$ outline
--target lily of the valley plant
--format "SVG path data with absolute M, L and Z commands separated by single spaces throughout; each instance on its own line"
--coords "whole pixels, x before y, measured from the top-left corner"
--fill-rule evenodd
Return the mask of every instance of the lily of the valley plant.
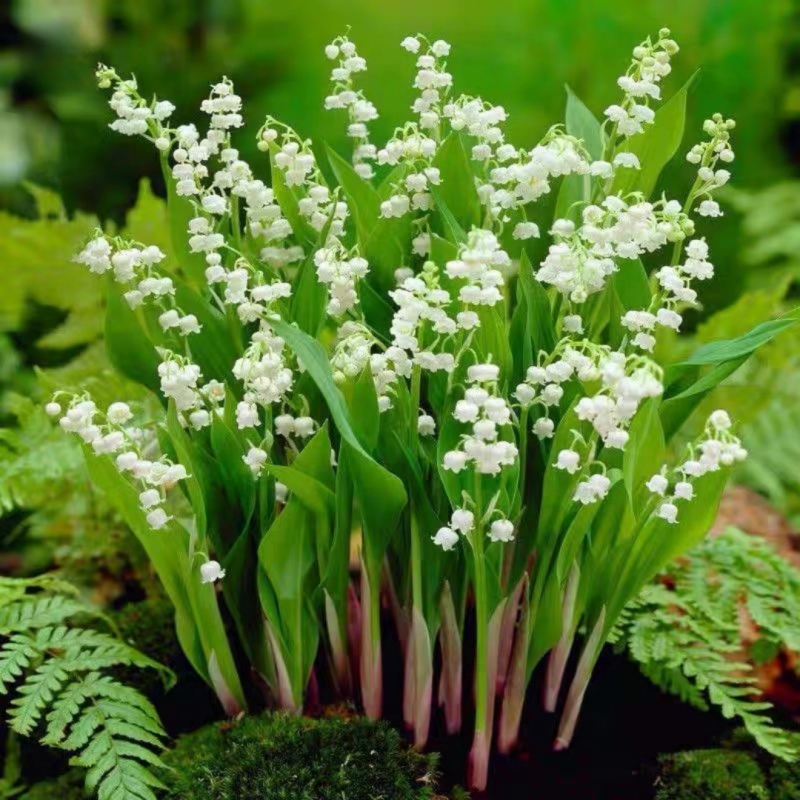
M 47 409 L 83 440 L 93 480 L 112 497 L 148 553 L 176 609 L 177 631 L 187 656 L 232 715 L 263 699 L 298 712 L 323 680 L 343 695 L 358 696 L 367 715 L 382 714 L 381 596 L 388 598 L 405 658 L 404 715 L 419 747 L 425 744 L 435 698 L 452 733 L 462 728 L 462 662 L 474 663 L 474 739 L 468 773 L 472 787 L 485 786 L 496 715 L 499 747 L 506 752 L 516 741 L 525 691 L 536 664 L 548 658 L 545 708 L 562 712 L 556 747 L 568 747 L 595 662 L 624 606 L 669 562 L 706 535 L 731 466 L 746 456 L 724 410 L 712 413 L 699 437 L 670 460 L 668 445 L 703 397 L 787 322 L 766 323 L 741 339 L 705 345 L 685 362 L 662 365 L 652 356 L 661 331 L 680 328 L 684 309 L 697 306 L 697 287 L 714 274 L 703 232 L 721 212 L 714 192 L 728 181 L 733 122 L 715 114 L 686 156 L 695 181 L 687 198 L 671 199 L 655 191 L 660 171 L 681 145 L 688 85 L 663 100 L 677 46 L 666 29 L 638 46 L 601 123 L 570 91 L 564 125 L 554 126 L 537 145 L 520 148 L 505 139 L 505 109 L 456 92 L 447 64 L 450 45 L 415 35 L 401 42 L 415 68 L 413 114 L 383 146 L 372 142 L 369 126 L 379 112 L 358 86 L 366 63 L 346 36 L 326 47 L 333 85 L 324 106 L 342 117 L 354 147 L 349 158 L 319 148 L 270 117 L 256 133 L 265 163 L 247 165 L 236 150 L 243 104 L 227 78 L 216 84 L 202 106 L 209 129 L 174 123 L 171 102 L 144 99 L 134 81 L 100 65 L 98 83 L 112 92 L 113 130 L 153 142 L 167 179 L 171 251 L 98 231 L 76 259 L 108 281 L 107 347 L 115 367 L 163 399 L 163 414 L 150 419 L 121 400 L 102 410 L 86 394 L 57 393 Z M 359 586 L 350 585 L 349 548 L 354 529 L 361 533 Z M 462 652 L 466 609 L 475 608 L 475 656 Z M 575 640 L 581 648 L 576 673 L 564 681 Z M 326 180 L 319 161 L 326 159 L 337 185 Z M 440 647 L 442 669 L 434 675 L 435 648 Z M 236 629 L 223 624 L 222 603 Z

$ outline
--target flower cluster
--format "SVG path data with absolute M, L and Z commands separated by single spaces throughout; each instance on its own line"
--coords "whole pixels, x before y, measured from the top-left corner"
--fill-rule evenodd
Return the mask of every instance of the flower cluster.
M 735 121 L 731 119 L 724 119 L 721 114 L 714 114 L 712 118 L 705 120 L 703 130 L 710 137 L 709 141 L 697 144 L 689 152 L 686 157 L 689 163 L 699 165 L 697 181 L 690 197 L 690 203 L 698 198 L 702 198 L 698 208 L 698 215 L 706 217 L 717 217 L 723 215 L 719 205 L 711 196 L 714 191 L 727 183 L 730 178 L 730 172 L 723 168 L 717 168 L 719 161 L 730 164 L 734 159 L 735 155 L 730 143 L 730 133 L 735 127 Z
M 732 425 L 729 415 L 723 410 L 717 410 L 710 415 L 700 440 L 690 447 L 690 457 L 675 469 L 671 492 L 666 466 L 646 482 L 647 489 L 655 496 L 661 498 L 656 512 L 658 517 L 673 525 L 678 521 L 678 501 L 691 501 L 695 495 L 693 481 L 709 473 L 715 472 L 724 467 L 730 467 L 746 458 L 747 452 L 742 446 L 740 439 L 731 432 Z
M 443 459 L 443 469 L 457 473 L 470 466 L 477 474 L 498 475 L 503 467 L 514 465 L 518 456 L 518 449 L 514 443 L 501 438 L 502 430 L 511 424 L 511 411 L 504 398 L 495 393 L 499 376 L 499 366 L 492 364 L 477 364 L 468 367 L 467 376 L 470 386 L 466 389 L 464 398 L 456 403 L 453 415 L 460 423 L 471 425 L 471 433 L 463 435 L 458 449 L 446 452 Z
M 502 288 L 504 284 L 503 270 L 508 270 L 510 266 L 509 256 L 502 248 L 496 236 L 488 230 L 476 229 L 468 235 L 467 242 L 459 249 L 459 259 L 447 262 L 446 271 L 449 278 L 466 282 L 459 288 L 459 300 L 466 305 L 483 305 L 492 306 L 503 300 Z M 461 323 L 463 327 L 477 327 L 478 323 L 477 315 L 473 313 L 468 319 L 468 324 Z
M 128 473 L 139 485 L 139 503 L 151 528 L 155 531 L 165 527 L 172 518 L 164 508 L 167 491 L 180 481 L 189 477 L 185 467 L 179 463 L 174 463 L 164 456 L 152 460 L 144 455 L 145 449 L 150 450 L 155 443 L 146 438 L 144 430 L 130 424 L 134 416 L 130 407 L 124 402 L 113 402 L 103 414 L 87 395 L 72 395 L 65 412 L 57 396 L 46 407 L 47 414 L 54 417 L 60 416 L 59 423 L 64 431 L 74 433 L 91 446 L 96 455 L 113 456 L 116 467 L 120 473 Z
M 422 34 L 415 37 L 406 37 L 401 44 L 404 49 L 417 56 L 417 71 L 413 86 L 420 92 L 410 109 L 419 116 L 419 129 L 430 131 L 434 139 L 441 140 L 441 116 L 446 113 L 446 100 L 452 85 L 452 76 L 446 69 L 446 58 L 450 52 L 450 44 L 442 40 L 437 40 L 430 44 Z
M 500 124 L 506 121 L 507 116 L 503 107 L 489 104 L 479 98 L 463 97 L 445 106 L 443 112 L 450 122 L 451 129 L 455 131 L 464 131 L 479 141 L 473 146 L 471 152 L 472 159 L 483 163 L 497 156 L 495 151 L 504 146 L 504 135 Z M 499 156 L 509 155 L 511 151 L 507 147 Z
M 711 279 L 714 274 L 714 266 L 709 260 L 709 249 L 704 239 L 693 239 L 686 244 L 684 261 L 680 264 L 682 238 L 675 237 L 676 245 L 672 264 L 657 270 L 656 276 L 660 290 L 653 298 L 648 310 L 630 310 L 622 317 L 622 324 L 635 334 L 631 344 L 650 352 L 656 344 L 655 329 L 659 326 L 679 330 L 682 320 L 679 309 L 686 305 L 693 306 L 697 301 L 697 293 L 691 283 Z M 690 163 L 700 164 L 698 175 L 685 206 L 690 210 L 699 198 L 697 212 L 700 217 L 718 217 L 722 214 L 716 201 L 712 200 L 712 193 L 729 180 L 730 174 L 727 170 L 716 168 L 719 161 L 729 163 L 735 158 L 730 143 L 730 132 L 735 126 L 734 121 L 717 114 L 704 122 L 704 131 L 711 137 L 709 141 L 694 146 L 686 156 Z M 682 212 L 680 224 L 686 236 L 694 234 L 694 222 Z
M 510 210 L 519 209 L 536 201 L 551 191 L 553 179 L 573 174 L 588 174 L 590 170 L 589 157 L 582 142 L 574 137 L 565 134 L 560 126 L 553 126 L 539 144 L 529 151 L 519 150 L 509 143 L 499 143 L 491 153 L 485 149 L 489 146 L 484 139 L 477 154 L 473 148 L 473 157 L 478 155 L 485 164 L 487 179 L 478 185 L 478 196 L 493 218 L 504 221 Z M 514 232 L 515 238 L 523 239 L 538 235 L 538 227 L 530 223 L 523 222 L 517 225 Z
M 445 59 L 450 50 L 450 45 L 440 39 L 430 44 L 423 36 L 405 38 L 401 45 L 409 52 L 418 55 L 414 86 L 420 93 L 412 105 L 412 110 L 419 115 L 419 121 L 408 121 L 377 153 L 377 164 L 395 166 L 403 162 L 407 167 L 404 176 L 393 183 L 390 196 L 380 204 L 380 215 L 386 218 L 403 217 L 411 211 L 426 213 L 432 206 L 431 188 L 440 184 L 440 172 L 432 163 L 444 134 L 442 121 L 452 83 L 452 76 L 446 69 Z M 421 238 L 414 247 L 423 256 L 429 251 Z
M 329 315 L 339 317 L 345 314 L 359 302 L 356 287 L 357 281 L 364 278 L 370 269 L 366 260 L 355 252 L 348 252 L 339 240 L 331 239 L 328 244 L 315 252 L 314 259 L 318 280 L 328 288 L 329 298 L 327 309 Z
M 625 94 L 621 105 L 611 105 L 605 111 L 605 116 L 613 123 L 614 129 L 611 138 L 615 138 L 615 133 L 626 138 L 643 132 L 645 126 L 653 123 L 656 114 L 649 104 L 650 99 L 660 100 L 660 81 L 671 72 L 670 60 L 679 50 L 678 45 L 670 37 L 670 29 L 662 28 L 655 43 L 649 38 L 633 50 L 633 60 L 625 75 L 618 78 L 618 84 Z
M 670 242 L 680 242 L 694 231 L 694 226 L 677 201 L 660 200 L 653 203 L 641 200 L 630 204 L 615 195 L 609 195 L 598 205 L 587 205 L 582 212 L 582 223 L 578 227 L 569 219 L 556 220 L 551 231 L 555 241 L 537 272 L 537 280 L 554 286 L 573 303 L 579 304 L 604 288 L 607 277 L 617 269 L 616 259 L 634 259 L 646 253 L 654 252 Z
M 555 426 L 549 415 L 551 407 L 557 409 L 564 395 L 564 383 L 575 379 L 582 384 L 594 384 L 599 381 L 600 387 L 593 395 L 580 397 L 575 407 L 578 420 L 591 422 L 594 431 L 606 447 L 613 449 L 625 449 L 629 436 L 627 428 L 644 400 L 662 394 L 661 369 L 651 361 L 639 355 L 629 355 L 583 340 L 577 343 L 565 338 L 549 356 L 541 354 L 539 363 L 528 368 L 525 381 L 516 387 L 515 397 L 527 414 L 532 407 L 539 406 L 545 413 L 533 422 L 533 431 L 540 439 L 552 437 Z M 559 455 L 556 467 L 571 472 L 577 471 L 580 465 L 579 458 Z M 576 439 L 583 440 L 579 433 L 575 431 Z
M 286 363 L 284 341 L 276 335 L 268 323 L 262 321 L 260 327 L 252 336 L 249 344 L 241 358 L 237 360 L 232 369 L 233 376 L 243 383 L 245 391 L 243 400 L 238 403 L 236 415 L 237 424 L 240 429 L 256 427 L 261 423 L 257 405 L 268 407 L 283 400 L 292 387 L 294 380 L 293 370 Z
M 603 350 L 597 361 L 597 368 L 601 381 L 601 389 L 594 396 L 581 398 L 575 408 L 579 420 L 588 420 L 607 448 L 624 449 L 629 437 L 626 428 L 630 423 L 644 400 L 660 396 L 663 391 L 661 368 L 648 359 L 638 355 L 627 355 L 618 351 Z
M 369 363 L 373 346 L 375 342 L 374 335 L 365 325 L 348 319 L 339 327 L 337 341 L 330 359 L 334 381 L 339 384 L 358 377 Z
M 355 89 L 353 75 L 366 70 L 366 61 L 358 55 L 355 45 L 345 36 L 340 36 L 325 47 L 325 54 L 331 60 L 337 62 L 331 73 L 333 92 L 325 98 L 325 108 L 347 110 L 349 123 L 347 130 L 348 136 L 354 140 L 353 162 L 355 171 L 366 181 L 374 176 L 374 170 L 370 162 L 377 158 L 376 146 L 370 143 L 367 123 L 378 118 L 378 113 L 373 103 L 367 100 L 362 92 Z
M 123 293 L 128 305 L 133 309 L 139 307 L 146 299 L 151 298 L 168 314 L 162 323 L 164 330 L 174 328 L 184 335 L 197 332 L 201 329 L 195 315 L 182 315 L 171 303 L 175 288 L 172 279 L 162 274 L 156 267 L 167 257 L 156 245 L 144 246 L 116 237 L 108 237 L 98 230 L 74 260 L 88 267 L 91 273 L 102 274 L 112 270 L 117 282 L 131 286 Z
M 137 83 L 134 77 L 123 81 L 112 68 L 100 64 L 95 72 L 100 88 L 109 88 L 114 85 L 114 91 L 108 104 L 118 117 L 108 126 L 113 130 L 124 135 L 131 136 L 140 135 L 152 141 L 160 151 L 168 150 L 170 144 L 168 122 L 175 109 L 174 105 L 168 101 L 153 100 L 149 105 L 139 94 Z

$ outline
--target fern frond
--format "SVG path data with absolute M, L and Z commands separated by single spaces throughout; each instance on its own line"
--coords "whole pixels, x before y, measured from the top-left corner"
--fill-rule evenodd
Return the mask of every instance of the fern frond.
M 39 651 L 31 637 L 22 634 L 18 634 L 5 644 L 0 652 L 0 694 L 5 694 L 8 690 L 8 685 L 22 676 L 24 669 L 30 666 L 32 662 L 38 655 Z
M 648 678 L 665 690 L 702 709 L 717 705 L 725 718 L 739 717 L 760 746 L 780 758 L 794 760 L 798 754 L 788 734 L 774 725 L 770 716 L 771 704 L 757 699 L 758 687 L 750 663 L 742 660 L 743 646 L 740 637 L 741 612 L 747 611 L 762 637 L 791 648 L 800 643 L 800 628 L 797 623 L 800 606 L 800 575 L 765 542 L 731 528 L 721 536 L 705 541 L 685 559 L 669 567 L 667 580 L 646 587 L 621 616 L 612 635 L 618 649 L 626 649 Z
M 53 596 L 41 596 L 21 602 L 15 603 L 0 609 L 0 635 L 7 635 L 19 631 L 25 631 L 59 624 L 76 615 L 99 615 L 77 599 L 60 595 Z
M 50 658 L 38 667 L 32 674 L 28 676 L 25 682 L 17 691 L 17 695 L 11 702 L 11 707 L 9 711 L 9 718 L 13 730 L 21 735 L 28 736 L 33 732 L 47 705 L 52 702 L 56 694 L 68 678 L 68 673 L 64 668 L 65 660 L 58 658 Z
M 0 578 L 0 694 L 13 693 L 7 714 L 13 730 L 27 736 L 42 728 L 41 742 L 74 753 L 72 762 L 87 769 L 86 787 L 103 800 L 155 800 L 154 790 L 162 785 L 150 770 L 163 766 L 159 756 L 166 735 L 151 703 L 138 692 L 102 671 L 121 665 L 166 669 L 114 636 L 91 628 L 74 627 L 75 619 L 101 616 L 82 605 L 73 595 L 53 594 L 50 590 L 59 584 L 46 581 L 8 582 Z

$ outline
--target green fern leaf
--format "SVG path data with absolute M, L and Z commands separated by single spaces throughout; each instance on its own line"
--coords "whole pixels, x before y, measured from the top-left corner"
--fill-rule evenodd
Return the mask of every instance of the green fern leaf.
M 764 637 L 792 648 L 800 637 L 797 621 L 800 608 L 800 575 L 764 542 L 732 529 L 721 536 L 703 542 L 688 558 L 671 566 L 665 580 L 645 588 L 623 613 L 613 634 L 617 647 L 624 647 L 649 678 L 662 688 L 701 708 L 716 705 L 725 718 L 739 717 L 761 747 L 778 756 L 792 761 L 798 755 L 787 734 L 775 726 L 769 714 L 772 704 L 753 698 L 759 693 L 750 664 L 741 660 L 740 619 L 746 609 Z
M 105 631 L 75 626 L 76 619 L 104 618 L 79 602 L 73 592 L 55 580 L 43 578 L 24 581 L 0 578 L 0 694 L 12 694 L 8 714 L 13 731 L 29 736 L 41 726 L 45 729 L 41 742 L 73 753 L 72 762 L 87 769 L 86 786 L 103 800 L 155 800 L 154 789 L 163 786 L 151 770 L 163 767 L 159 755 L 166 737 L 153 704 L 137 692 L 103 671 L 121 665 L 156 668 L 166 675 L 169 671 Z

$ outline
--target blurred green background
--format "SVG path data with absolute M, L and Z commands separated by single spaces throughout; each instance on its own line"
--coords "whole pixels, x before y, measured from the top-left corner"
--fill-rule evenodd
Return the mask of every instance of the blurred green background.
M 122 74 L 135 73 L 142 89 L 174 101 L 181 119 L 193 120 L 211 82 L 224 73 L 233 79 L 246 102 L 247 119 L 256 127 L 267 113 L 286 121 L 303 134 L 344 147 L 342 117 L 322 111 L 329 69 L 321 49 L 347 26 L 369 64 L 364 89 L 377 103 L 382 117 L 374 127 L 376 140 L 385 139 L 404 118 L 412 97 L 413 60 L 398 45 L 404 35 L 421 31 L 453 43 L 451 62 L 457 91 L 481 95 L 509 111 L 508 135 L 515 144 L 532 146 L 549 126 L 562 117 L 566 82 L 598 113 L 619 95 L 614 79 L 625 70 L 632 46 L 664 24 L 671 27 L 682 48 L 671 84 L 675 88 L 698 69 L 686 137 L 699 137 L 702 120 L 717 110 L 737 119 L 735 181 L 738 187 L 763 187 L 793 171 L 792 114 L 800 104 L 795 84 L 797 8 L 788 0 L 506 0 L 502 4 L 473 0 L 408 0 L 396 3 L 367 0 L 306 0 L 300 3 L 279 3 L 268 0 L 5 0 L 0 9 L 4 48 L 0 57 L 0 204 L 30 214 L 30 198 L 18 187 L 24 178 L 60 190 L 68 210 L 80 209 L 119 220 L 135 199 L 139 176 L 150 175 L 159 193 L 161 179 L 153 153 L 144 142 L 115 135 L 106 128 L 110 118 L 104 97 L 96 88 L 92 70 L 99 60 L 114 65 Z M 718 284 L 709 303 L 713 309 L 729 303 L 742 289 L 743 277 L 732 270 Z M 733 261 L 737 246 L 733 226 L 723 223 L 715 232 L 722 248 L 717 260 Z M 244 133 L 239 144 L 248 161 L 259 162 L 251 135 Z M 679 192 L 691 178 L 687 171 L 669 178 L 668 187 Z
M 549 126 L 563 119 L 566 83 L 598 114 L 620 96 L 615 79 L 624 72 L 635 44 L 668 25 L 682 48 L 664 92 L 668 96 L 699 69 L 690 97 L 684 151 L 701 138 L 702 121 L 717 110 L 736 119 L 733 187 L 726 196 L 726 217 L 703 224 L 718 276 L 704 288 L 702 310 L 689 321 L 694 340 L 739 335 L 760 321 L 795 307 L 800 266 L 800 184 L 796 175 L 800 154 L 800 7 L 790 0 L 400 0 L 306 0 L 292 3 L 269 0 L 0 0 L 0 391 L 0 488 L 0 542 L 33 533 L 40 538 L 84 539 L 84 551 L 96 551 L 99 539 L 89 533 L 109 530 L 107 512 L 83 476 L 77 454 L 57 449 L 55 434 L 34 403 L 55 383 L 89 383 L 110 395 L 117 389 L 102 350 L 102 304 L 100 286 L 69 260 L 97 221 L 127 226 L 143 237 L 156 236 L 163 209 L 149 192 L 140 193 L 140 178 L 149 178 L 156 196 L 164 192 L 157 159 L 147 142 L 111 133 L 107 97 L 95 87 L 94 68 L 99 60 L 137 77 L 142 94 L 154 93 L 177 104 L 176 121 L 200 121 L 199 103 L 219 76 L 230 76 L 244 99 L 248 126 L 236 143 L 259 175 L 268 173 L 264 156 L 255 149 L 254 134 L 267 113 L 287 122 L 304 135 L 346 151 L 343 118 L 322 109 L 330 70 L 322 47 L 346 28 L 369 64 L 363 87 L 382 115 L 372 127 L 374 141 L 381 142 L 406 118 L 412 98 L 413 58 L 398 46 L 404 35 L 420 32 L 452 42 L 450 65 L 457 93 L 478 94 L 508 110 L 508 137 L 516 146 L 533 147 Z M 744 435 L 753 455 L 741 477 L 800 520 L 800 334 L 779 342 L 722 390 L 724 401 L 745 426 Z M 684 198 L 694 173 L 678 158 L 665 175 L 664 187 L 670 196 Z M 65 532 L 62 497 L 81 498 Z M 666 342 L 667 358 L 677 358 L 692 342 Z M 51 188 L 56 194 L 30 193 L 30 183 Z M 37 378 L 33 365 L 50 368 Z

